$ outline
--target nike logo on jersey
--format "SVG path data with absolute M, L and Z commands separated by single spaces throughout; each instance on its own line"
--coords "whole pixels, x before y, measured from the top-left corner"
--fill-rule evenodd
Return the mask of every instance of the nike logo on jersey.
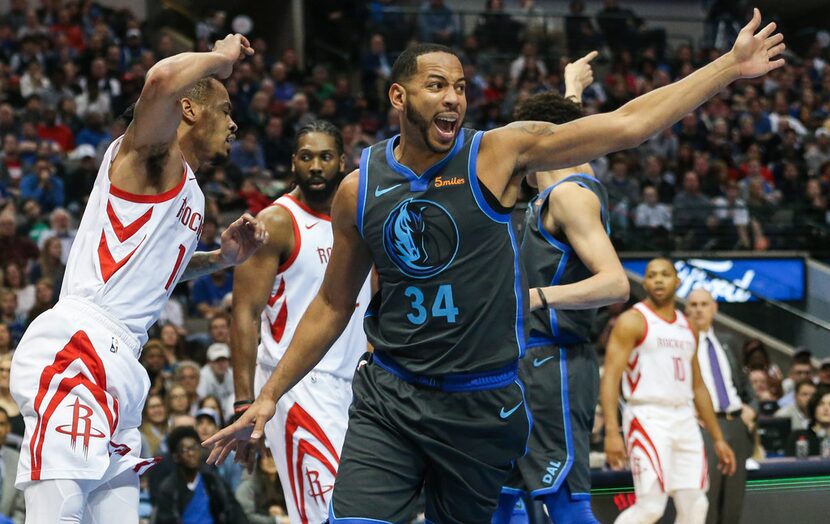
M 539 359 L 537 358 L 533 360 L 533 368 L 537 368 L 541 366 L 548 361 L 554 358 L 554 356 L 550 356 L 543 359 Z
M 316 226 L 319 222 L 315 222 L 315 223 L 308 225 L 307 223 L 305 226 L 306 229 L 309 230 Z
M 379 197 L 400 186 L 401 185 L 400 183 L 381 190 L 380 186 L 377 186 L 375 190 L 375 197 Z
M 500 413 L 500 418 L 505 419 L 509 417 L 515 412 L 516 412 L 523 403 L 524 402 L 519 402 L 518 404 L 509 410 L 505 411 L 504 407 L 501 408 Z

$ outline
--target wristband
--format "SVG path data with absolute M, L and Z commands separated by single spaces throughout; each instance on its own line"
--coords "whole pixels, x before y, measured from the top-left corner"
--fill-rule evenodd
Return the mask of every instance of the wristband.
M 535 288 L 538 294 L 543 306 L 543 308 L 548 309 L 549 307 L 548 303 L 544 294 L 542 290 L 543 289 L 538 287 L 536 288 Z
M 252 405 L 253 401 L 251 400 L 243 400 L 241 401 L 237 401 L 233 403 L 234 413 L 241 413 L 245 411 Z

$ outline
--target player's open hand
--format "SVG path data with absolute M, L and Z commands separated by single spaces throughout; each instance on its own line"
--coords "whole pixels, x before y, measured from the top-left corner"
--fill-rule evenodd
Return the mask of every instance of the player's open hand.
M 255 52 L 247 38 L 243 34 L 228 34 L 224 39 L 215 41 L 212 51 L 223 55 L 228 58 L 228 63 L 215 74 L 220 79 L 224 79 L 229 77 L 233 71 L 233 67 L 236 61 L 247 56 L 252 56 Z
M 714 443 L 714 448 L 719 460 L 718 469 L 725 475 L 730 476 L 734 474 L 736 470 L 736 459 L 733 451 L 729 445 L 723 440 L 720 440 Z
M 276 403 L 261 396 L 234 422 L 204 441 L 202 445 L 207 448 L 212 448 L 207 460 L 207 464 L 222 464 L 232 450 L 237 450 L 236 462 L 247 460 L 248 446 L 258 446 L 264 435 L 264 424 L 274 416 L 276 409 Z
M 221 235 L 220 256 L 227 264 L 236 265 L 243 263 L 258 249 L 265 244 L 268 238 L 268 233 L 263 223 L 248 213 L 245 213 L 228 227 Z
M 612 432 L 606 435 L 604 444 L 606 456 L 606 461 L 612 470 L 620 470 L 625 467 L 626 457 L 625 445 L 622 436 L 617 432 Z
M 576 97 L 581 99 L 581 94 L 586 88 L 592 84 L 594 80 L 592 67 L 590 63 L 598 54 L 597 50 L 591 52 L 579 59 L 566 65 L 564 69 L 564 78 L 567 91 L 572 90 L 579 95 Z
M 739 77 L 744 78 L 752 78 L 760 76 L 785 64 L 784 58 L 774 59 L 785 51 L 784 36 L 780 33 L 773 34 L 776 28 L 775 22 L 769 24 L 756 33 L 762 20 L 760 11 L 756 8 L 751 20 L 740 32 L 730 53 L 734 58 L 738 67 Z

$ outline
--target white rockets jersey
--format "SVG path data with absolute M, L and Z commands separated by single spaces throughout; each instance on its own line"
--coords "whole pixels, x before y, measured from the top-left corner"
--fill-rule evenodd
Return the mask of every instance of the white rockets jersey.
M 646 329 L 644 336 L 635 347 L 628 360 L 622 383 L 624 398 L 628 401 L 672 405 L 689 405 L 693 402 L 692 373 L 692 360 L 696 348 L 694 335 L 685 316 L 676 310 L 674 322 L 669 322 L 660 317 L 643 301 L 632 306 L 644 316 Z
M 258 351 L 258 362 L 267 366 L 276 366 L 288 347 L 300 320 L 321 286 L 332 249 L 333 233 L 329 216 L 314 211 L 290 195 L 283 195 L 273 203 L 284 208 L 292 215 L 295 245 L 290 257 L 279 268 L 267 303 L 261 317 L 261 341 Z M 354 314 L 341 335 L 314 369 L 351 381 L 359 357 L 368 349 L 367 339 L 363 329 L 363 318 L 371 297 L 370 282 L 368 277 L 358 296 Z
M 147 341 L 147 329 L 155 323 L 195 250 L 202 225 L 204 210 L 204 197 L 193 172 L 184 160 L 182 178 L 175 188 L 158 195 L 138 195 L 129 193 L 111 185 L 108 170 L 123 138 L 119 136 L 109 147 L 104 157 L 69 256 L 60 297 L 71 296 L 87 300 L 101 307 L 123 323 L 142 345 Z

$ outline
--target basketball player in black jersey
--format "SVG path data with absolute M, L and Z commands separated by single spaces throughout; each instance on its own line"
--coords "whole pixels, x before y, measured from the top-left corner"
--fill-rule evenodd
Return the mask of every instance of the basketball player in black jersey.
M 516 365 L 524 349 L 528 290 L 524 284 L 509 214 L 525 174 L 581 164 L 612 151 L 633 147 L 673 123 L 734 80 L 761 75 L 785 63 L 773 58 L 783 51 L 782 35 L 773 35 L 774 23 L 760 31 L 760 12 L 742 31 L 732 51 L 680 81 L 637 98 L 613 113 L 594 115 L 560 126 L 539 122 L 519 122 L 483 133 L 461 128 L 466 109 L 464 72 L 459 58 L 448 48 L 426 43 L 404 51 L 393 66 L 389 94 L 392 105 L 401 112 L 401 135 L 364 150 L 359 169 L 344 178 L 333 203 L 334 246 L 321 289 L 305 313 L 287 351 L 255 402 L 236 422 L 204 443 L 213 448 L 209 462 L 221 462 L 231 450 L 261 440 L 264 422 L 274 416 L 276 400 L 314 367 L 343 329 L 352 314 L 356 296 L 373 263 L 377 268 L 380 288 L 364 324 L 376 354 L 354 374 L 354 399 L 330 511 L 329 522 L 400 522 L 408 519 L 423 490 L 428 520 L 435 522 L 488 523 L 512 462 L 524 453 L 530 422 Z
M 503 489 L 493 524 L 509 524 L 518 498 L 526 494 L 545 503 L 550 519 L 557 524 L 597 524 L 591 509 L 590 489 L 589 442 L 599 390 L 598 360 L 590 341 L 590 332 L 598 307 L 627 300 L 629 289 L 628 281 L 609 238 L 607 193 L 587 163 L 573 168 L 528 174 L 528 182 L 541 192 L 529 205 L 521 248 L 521 257 L 529 285 L 532 312 L 529 318 L 530 333 L 526 354 L 520 363 L 520 377 L 527 389 L 528 401 L 534 421 L 526 455 L 518 459 Z M 565 67 L 565 98 L 551 91 L 534 95 L 517 106 L 515 119 L 551 122 L 561 124 L 580 118 L 583 111 L 578 104 L 583 90 L 593 82 L 590 61 L 597 53 L 593 52 Z

